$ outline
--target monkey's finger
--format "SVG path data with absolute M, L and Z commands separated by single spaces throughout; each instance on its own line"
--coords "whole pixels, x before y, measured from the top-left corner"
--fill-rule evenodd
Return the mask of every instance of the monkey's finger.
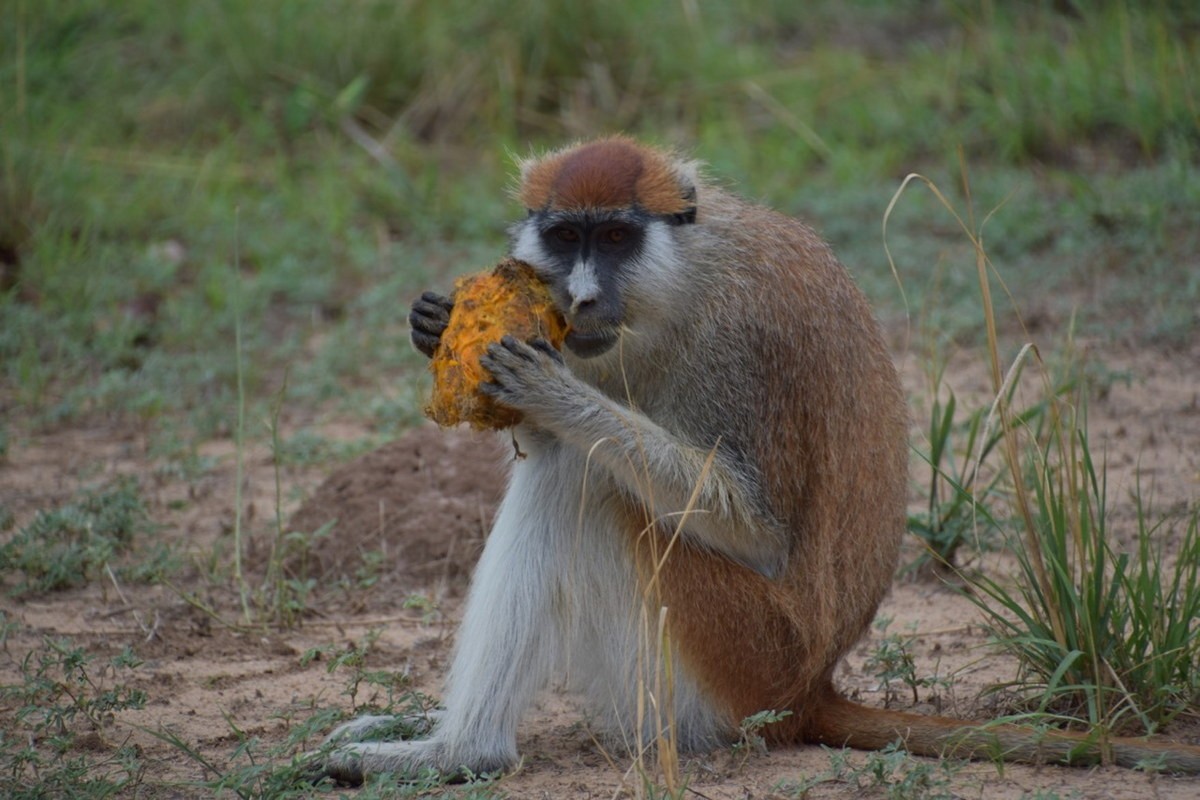
M 425 329 L 435 326 L 439 326 L 444 330 L 449 321 L 449 312 L 442 306 L 417 299 L 413 304 L 409 317 L 410 323 L 415 326 L 419 324 Z
M 479 363 L 482 368 L 492 375 L 494 380 L 498 380 L 510 371 L 509 365 L 511 357 L 499 344 L 493 343 L 488 348 L 479 358 Z
M 416 349 L 427 357 L 432 358 L 440 343 L 440 336 L 426 333 L 414 327 L 410 333 L 410 338 L 412 343 Z
M 421 294 L 420 300 L 426 303 L 438 306 L 444 309 L 448 314 L 453 308 L 453 300 L 447 297 L 431 291 L 426 291 Z
M 511 352 L 503 348 L 498 344 L 492 344 L 479 358 L 479 365 L 490 374 L 495 382 L 503 384 L 506 378 L 511 378 L 516 370 L 522 369 L 523 356 Z
M 409 320 L 410 328 L 439 338 L 448 326 L 448 322 L 444 320 L 422 316 L 415 311 L 410 314 Z
M 488 350 L 489 355 L 502 358 L 505 351 L 525 361 L 536 361 L 536 354 L 532 347 L 511 335 L 505 335 L 498 344 L 491 345 Z
M 524 344 L 513 340 L 522 350 L 515 351 L 505 347 L 503 342 L 491 344 L 479 359 L 480 366 L 490 375 L 490 381 L 497 391 L 509 392 L 522 382 L 521 375 L 527 372 L 534 363 L 532 351 Z
M 560 364 L 565 364 L 561 353 L 547 340 L 539 337 L 534 339 L 529 342 L 530 346 Z
M 441 338 L 446 329 L 446 324 L 442 320 L 434 319 L 428 319 L 414 316 L 408 320 L 408 326 L 416 333 L 423 333 L 434 338 Z

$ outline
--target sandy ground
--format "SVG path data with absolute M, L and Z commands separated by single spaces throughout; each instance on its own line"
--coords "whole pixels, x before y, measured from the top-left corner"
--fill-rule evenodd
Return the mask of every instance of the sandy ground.
M 196 593 L 233 620 L 237 612 L 227 572 L 214 581 L 201 567 L 215 550 L 228 555 L 234 514 L 234 447 L 227 441 L 205 443 L 200 452 L 214 463 L 201 477 L 178 478 L 148 455 L 145 437 L 136 430 L 101 426 L 13 436 L 7 458 L 0 461 L 0 502 L 24 525 L 34 513 L 120 475 L 137 475 L 161 537 L 183 547 L 194 563 L 176 576 L 176 589 L 96 581 L 87 587 L 24 599 L 0 598 L 6 616 L 20 623 L 0 657 L 0 683 L 13 683 L 21 660 L 47 636 L 70 636 L 96 654 L 113 654 L 128 644 L 145 660 L 132 681 L 150 696 L 144 710 L 122 713 L 89 742 L 101 753 L 127 741 L 138 744 L 151 768 L 147 782 L 202 780 L 203 768 L 143 729 L 171 730 L 217 764 L 226 763 L 237 743 L 230 724 L 271 744 L 316 706 L 350 708 L 345 670 L 328 671 L 330 655 L 305 663 L 301 656 L 312 648 L 342 648 L 371 639 L 367 668 L 403 672 L 414 687 L 436 695 L 444 675 L 469 571 L 481 545 L 503 481 L 504 444 L 422 428 L 340 468 L 292 467 L 283 470 L 281 507 L 294 528 L 313 529 L 336 517 L 336 534 L 315 546 L 306 563 L 289 562 L 318 578 L 320 589 L 300 627 L 251 634 L 231 631 L 180 598 L 180 591 Z M 1088 412 L 1094 450 L 1107 454 L 1110 499 L 1123 506 L 1138 471 L 1160 510 L 1180 510 L 1200 500 L 1200 345 L 1185 353 L 1095 352 L 1092 360 L 1130 379 L 1112 381 L 1093 401 Z M 986 638 L 971 603 L 935 580 L 899 580 L 879 613 L 893 619 L 889 632 L 911 634 L 918 675 L 944 677 L 949 684 L 922 690 L 917 709 L 978 718 L 994 713 L 982 689 L 1015 676 L 1015 664 L 986 650 Z M 523 766 L 494 787 L 519 798 L 605 798 L 638 795 L 630 753 L 601 751 L 569 697 L 546 691 L 520 729 Z M 1075 769 L 984 764 L 965 765 L 953 772 L 952 791 L 959 797 L 1016 798 L 1031 796 L 1146 798 L 1200 798 L 1200 779 L 1155 776 L 1113 768 Z M 793 797 L 783 786 L 830 772 L 830 755 L 813 746 L 744 755 L 725 751 L 688 757 L 689 796 L 704 798 Z M 265 440 L 248 449 L 245 518 L 256 539 L 246 569 L 260 570 L 275 514 L 275 478 Z M 838 672 L 841 687 L 864 703 L 883 705 L 887 697 L 864 663 L 880 633 L 860 645 Z M 987 380 L 977 358 L 952 356 L 945 379 L 968 405 L 986 395 Z M 369 433 L 351 422 L 284 418 L 285 431 L 311 427 L 332 438 L 353 440 Z M 918 420 L 920 399 L 929 393 L 916 356 L 899 357 Z M 814 785 L 807 798 L 876 796 L 849 782 L 830 781 Z M 362 566 L 365 553 L 379 556 L 370 588 L 339 588 L 338 580 Z M 1182 741 L 1200 743 L 1200 724 L 1185 719 L 1167 733 Z M 149 790 L 141 796 L 210 796 L 204 789 Z M 356 699 L 364 703 L 381 689 L 365 685 Z M 893 706 L 913 707 L 912 696 L 902 691 Z M 413 596 L 424 598 L 418 608 L 404 606 Z M 13 711 L 0 704 L 0 725 Z M 852 753 L 850 763 L 862 764 L 867 756 Z M 1132 518 L 1119 509 L 1113 519 Z

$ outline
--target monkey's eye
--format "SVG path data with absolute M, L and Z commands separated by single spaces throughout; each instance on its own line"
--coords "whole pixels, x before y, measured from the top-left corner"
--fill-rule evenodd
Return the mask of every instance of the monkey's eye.
M 573 229 L 563 226 L 559 226 L 551 229 L 551 235 L 555 237 L 558 241 L 566 243 L 575 243 L 579 241 L 578 233 Z
M 611 228 L 603 234 L 608 243 L 615 244 L 620 244 L 626 237 L 626 231 L 622 228 Z

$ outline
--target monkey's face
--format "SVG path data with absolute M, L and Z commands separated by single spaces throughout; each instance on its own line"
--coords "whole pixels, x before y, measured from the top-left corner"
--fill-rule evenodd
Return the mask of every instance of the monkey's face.
M 582 358 L 592 358 L 610 351 L 624 333 L 647 332 L 658 320 L 669 318 L 671 301 L 680 291 L 682 264 L 676 233 L 697 219 L 695 166 L 617 135 L 573 147 L 521 164 L 520 200 L 529 213 L 526 219 L 512 227 L 512 256 L 532 265 L 549 285 L 556 302 L 571 326 L 565 343 L 569 351 Z
M 513 229 L 513 256 L 531 264 L 547 283 L 556 302 L 572 327 L 565 340 L 568 349 L 581 358 L 591 358 L 607 352 L 617 342 L 628 315 L 627 292 L 647 251 L 648 239 L 654 238 L 655 219 L 641 211 L 604 209 L 585 211 L 546 210 L 533 212 Z

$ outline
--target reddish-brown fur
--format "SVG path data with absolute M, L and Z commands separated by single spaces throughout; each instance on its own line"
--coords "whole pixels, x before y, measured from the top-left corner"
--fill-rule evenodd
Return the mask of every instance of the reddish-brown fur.
M 626 208 L 637 206 L 653 214 L 675 214 L 685 211 L 689 205 L 679 194 L 679 183 L 668 159 L 655 151 L 644 148 L 624 137 L 614 137 L 594 142 L 588 146 L 551 155 L 534 163 L 524 175 L 519 199 L 526 208 L 540 210 L 550 208 L 573 210 Z
M 666 607 L 669 638 L 676 647 L 688 673 L 710 697 L 716 699 L 732 723 L 763 710 L 793 710 L 793 716 L 770 730 L 773 736 L 796 740 L 805 726 L 807 708 L 799 701 L 810 694 L 804 631 L 795 625 L 793 602 L 784 589 L 751 570 L 679 538 L 672 543 L 672 531 L 659 528 L 642 529 L 633 534 L 643 586 L 649 589 L 651 607 Z

